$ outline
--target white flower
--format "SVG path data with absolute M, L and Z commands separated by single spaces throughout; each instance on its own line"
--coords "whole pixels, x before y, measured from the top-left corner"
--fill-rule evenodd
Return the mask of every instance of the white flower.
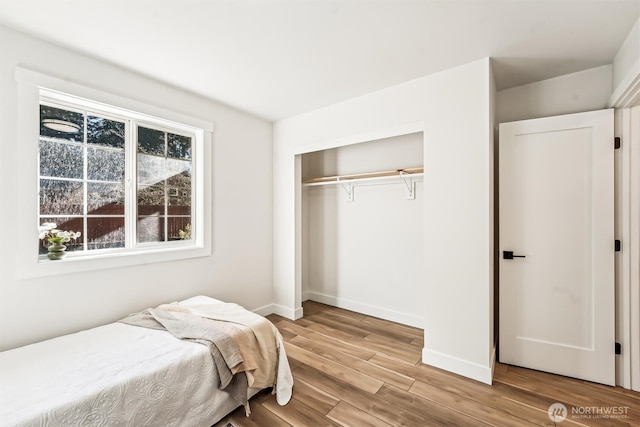
M 38 227 L 39 235 L 39 240 L 47 240 L 52 243 L 64 243 L 68 242 L 73 239 L 76 239 L 80 237 L 80 232 L 67 231 L 63 230 L 58 230 L 56 224 L 54 223 L 45 222 Z
M 56 228 L 58 226 L 54 223 L 44 222 L 46 223 L 44 223 L 38 227 L 39 233 L 47 232 L 52 230 Z

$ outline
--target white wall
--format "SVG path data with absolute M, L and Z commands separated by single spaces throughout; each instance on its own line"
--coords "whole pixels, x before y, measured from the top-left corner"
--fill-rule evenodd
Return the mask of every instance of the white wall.
M 499 91 L 497 95 L 497 104 L 496 119 L 498 123 L 535 118 L 589 111 L 607 108 L 612 89 L 611 85 L 612 65 L 606 65 L 583 71 L 512 88 Z
M 0 144 L 2 151 L 3 166 L 0 170 L 0 222 L 5 230 L 5 241 L 0 247 L 0 350 L 114 321 L 134 311 L 197 294 L 206 294 L 220 299 L 237 302 L 253 310 L 272 303 L 272 128 L 270 123 L 195 95 L 0 26 Z M 12 245 L 20 236 L 20 218 L 28 213 L 13 201 L 18 200 L 18 194 L 28 191 L 20 182 L 21 171 L 17 167 L 18 145 L 25 142 L 17 139 L 17 89 L 14 74 L 17 65 L 167 109 L 213 122 L 215 126 L 213 141 L 213 160 L 207 165 L 213 172 L 213 256 L 188 260 L 21 280 L 15 278 L 13 267 L 16 261 Z
M 491 326 L 493 291 L 493 206 L 492 133 L 493 125 L 490 121 L 491 75 L 489 59 L 479 61 L 392 87 L 328 107 L 277 122 L 274 130 L 274 299 L 292 317 L 301 315 L 301 253 L 300 162 L 298 154 L 424 130 L 424 237 L 425 347 L 422 354 L 424 362 L 489 383 L 491 379 L 493 340 Z
M 494 73 L 490 68 L 488 98 L 489 96 L 489 116 L 488 127 L 486 130 L 488 139 L 490 143 L 489 162 L 489 168 L 492 173 L 489 178 L 489 187 L 491 188 L 489 206 L 490 211 L 489 216 L 492 220 L 490 223 L 490 251 L 493 255 L 491 259 L 490 274 L 490 287 L 488 291 L 491 295 L 489 302 L 490 306 L 490 315 L 489 319 L 490 325 L 490 342 L 492 343 L 490 361 L 495 364 L 498 335 L 497 329 L 499 320 L 496 313 L 498 295 L 499 275 L 498 271 L 499 259 L 496 252 L 497 244 L 499 240 L 499 216 L 498 218 L 499 194 L 498 159 L 498 146 L 497 142 L 498 126 L 496 118 L 497 102 L 497 91 Z
M 422 178 L 417 178 L 415 199 L 407 199 L 408 189 L 400 177 L 355 183 L 354 199 L 351 203 L 344 189 L 337 185 L 304 187 L 302 192 L 303 218 L 303 279 L 302 284 L 303 300 L 309 299 L 390 320 L 424 328 L 423 250 L 423 195 Z M 423 133 L 405 135 L 306 154 L 302 157 L 302 180 L 319 177 L 421 167 L 423 162 Z

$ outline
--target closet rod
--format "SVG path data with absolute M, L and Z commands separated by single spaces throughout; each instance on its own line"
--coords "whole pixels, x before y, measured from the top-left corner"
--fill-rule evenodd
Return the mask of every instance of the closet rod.
M 396 176 L 406 174 L 412 174 L 423 173 L 424 169 L 423 167 L 417 167 L 415 168 L 409 168 L 393 170 L 355 174 L 323 177 L 315 178 L 303 181 L 303 184 L 322 183 L 337 182 L 341 182 L 346 180 L 361 179 L 382 177 L 391 176 Z

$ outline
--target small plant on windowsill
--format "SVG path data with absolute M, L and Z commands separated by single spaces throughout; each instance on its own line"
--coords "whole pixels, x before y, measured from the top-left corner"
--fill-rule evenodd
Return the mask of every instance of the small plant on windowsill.
M 180 240 L 190 240 L 191 238 L 191 226 L 190 224 L 186 224 L 185 229 L 184 231 L 180 229 L 178 233 L 179 235 Z
M 47 222 L 39 226 L 39 239 L 44 241 L 45 240 L 49 242 L 47 257 L 52 260 L 58 260 L 63 259 L 66 255 L 66 247 L 64 243 L 75 240 L 81 236 L 81 232 L 66 231 L 57 229 L 57 224 Z

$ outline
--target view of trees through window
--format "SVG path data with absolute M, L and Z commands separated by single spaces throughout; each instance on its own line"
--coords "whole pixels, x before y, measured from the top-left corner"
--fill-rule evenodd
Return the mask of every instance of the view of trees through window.
M 80 238 L 67 244 L 69 251 L 87 251 L 99 249 L 130 247 L 139 243 L 162 242 L 184 238 L 186 229 L 191 227 L 192 183 L 192 137 L 140 124 L 126 117 L 114 117 L 85 110 L 42 102 L 40 106 L 39 177 L 39 194 L 40 200 L 39 223 L 52 222 L 61 230 L 82 232 Z M 135 227 L 136 242 L 126 242 L 128 227 Z M 124 184 L 129 181 L 136 183 L 131 197 L 127 195 Z M 40 253 L 46 253 L 46 242 L 42 242 Z M 127 159 L 125 153 L 134 153 L 135 158 Z M 126 171 L 129 164 L 134 165 L 133 172 Z M 129 138 L 128 129 L 135 130 Z

